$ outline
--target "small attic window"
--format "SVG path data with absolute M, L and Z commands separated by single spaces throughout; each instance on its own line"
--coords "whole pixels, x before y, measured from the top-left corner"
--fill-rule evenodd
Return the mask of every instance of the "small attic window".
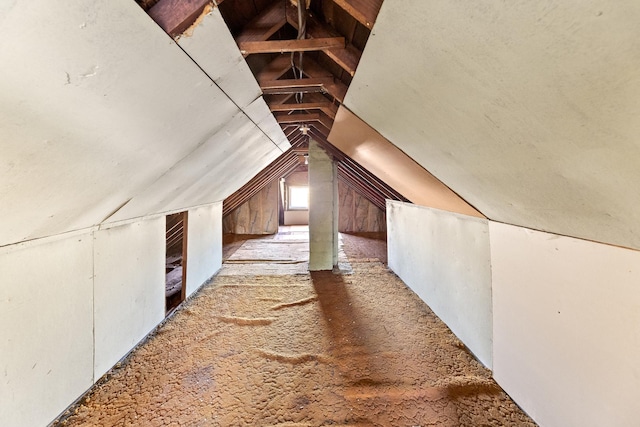
M 308 186 L 289 186 L 288 209 L 291 210 L 309 210 L 309 190 Z

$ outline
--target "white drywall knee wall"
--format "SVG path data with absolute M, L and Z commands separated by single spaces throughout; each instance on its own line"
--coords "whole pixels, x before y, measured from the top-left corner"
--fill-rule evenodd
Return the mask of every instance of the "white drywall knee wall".
M 492 317 L 490 252 L 487 220 L 419 206 L 408 203 L 387 201 L 388 259 L 389 267 L 437 314 L 484 365 L 492 367 Z

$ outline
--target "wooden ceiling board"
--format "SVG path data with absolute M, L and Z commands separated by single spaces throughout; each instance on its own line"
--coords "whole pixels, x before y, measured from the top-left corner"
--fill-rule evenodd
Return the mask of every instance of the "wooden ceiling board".
M 450 189 L 356 116 L 342 105 L 339 110 L 331 132 L 328 137 L 328 141 L 374 174 L 413 203 L 443 210 L 479 217 L 484 216 L 471 206 Z
M 286 18 L 284 5 L 283 1 L 275 0 L 266 8 L 259 13 L 254 19 L 244 26 L 240 32 L 235 38 L 238 44 L 255 42 L 267 40 L 283 27 L 287 23 Z
M 383 0 L 332 0 L 364 26 L 370 29 L 372 28 L 382 4 Z

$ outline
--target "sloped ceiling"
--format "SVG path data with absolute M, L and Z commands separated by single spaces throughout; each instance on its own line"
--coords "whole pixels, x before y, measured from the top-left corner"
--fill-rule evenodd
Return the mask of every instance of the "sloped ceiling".
M 327 140 L 351 158 L 357 161 L 413 203 L 472 216 L 483 217 L 480 213 L 409 157 L 343 106 L 341 106 L 337 114 L 334 125 Z
M 0 60 L 3 70 L 0 80 L 0 219 L 0 246 L 12 243 L 89 227 L 108 221 L 144 216 L 222 200 L 289 147 L 282 131 L 269 114 L 255 82 L 230 35 L 209 40 L 210 56 L 225 51 L 216 71 L 205 64 L 200 66 L 157 26 L 133 0 L 116 0 L 89 4 L 80 0 L 16 0 L 0 5 Z M 207 21 L 204 32 L 184 47 L 202 56 L 207 37 L 226 27 L 218 15 Z M 237 57 L 229 57 L 229 49 L 235 50 Z M 248 79 L 244 85 L 238 75 Z M 215 80 L 231 82 L 217 85 Z
M 633 248 L 640 248 L 640 103 L 640 3 L 632 0 L 608 1 L 567 0 L 563 1 L 464 2 L 445 0 L 385 0 L 344 102 L 349 109 L 492 220 Z

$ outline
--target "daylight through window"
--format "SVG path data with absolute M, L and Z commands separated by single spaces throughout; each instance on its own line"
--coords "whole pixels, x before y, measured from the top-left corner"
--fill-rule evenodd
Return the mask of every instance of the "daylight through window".
M 307 210 L 309 206 L 309 188 L 306 186 L 289 186 L 289 209 Z

